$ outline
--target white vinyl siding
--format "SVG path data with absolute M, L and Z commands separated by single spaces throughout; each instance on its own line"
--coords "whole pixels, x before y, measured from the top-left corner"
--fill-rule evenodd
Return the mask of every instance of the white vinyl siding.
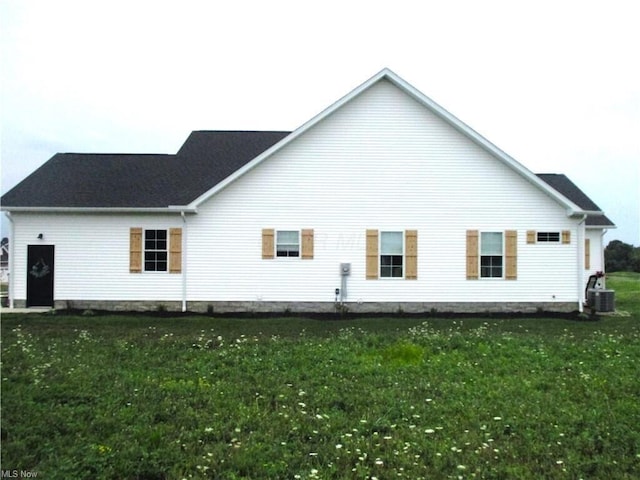
M 55 245 L 54 300 L 124 300 L 181 301 L 182 275 L 138 274 L 130 274 L 130 231 L 132 226 L 148 229 L 159 229 L 182 228 L 182 221 L 179 215 L 119 215 L 63 214 L 51 215 L 18 213 L 14 215 L 15 221 L 14 236 L 15 240 L 14 265 L 15 299 L 26 299 L 26 249 L 24 245 L 41 243 Z M 44 241 L 37 240 L 37 234 L 43 232 L 45 237 Z
M 568 218 L 563 207 L 385 80 L 363 93 L 199 207 L 198 214 L 189 218 L 188 297 L 193 300 L 333 301 L 335 288 L 340 286 L 339 263 L 344 262 L 353 265 L 348 281 L 349 301 L 577 301 L 577 242 L 565 245 L 526 245 L 526 231 L 532 229 L 550 231 L 572 230 L 576 234 L 578 221 Z M 481 231 L 518 231 L 517 241 L 518 263 L 517 282 L 492 282 L 466 282 L 465 232 L 470 226 Z M 416 229 L 419 246 L 416 282 L 367 281 L 366 230 L 405 231 L 408 227 Z M 261 261 L 261 239 L 255 225 L 271 227 L 281 225 L 284 210 L 288 225 L 313 225 L 315 243 L 314 262 Z M 231 249 L 254 254 L 229 256 L 225 253 Z M 251 273 L 227 275 L 228 271 Z M 553 265 L 554 274 L 549 276 L 549 265 Z

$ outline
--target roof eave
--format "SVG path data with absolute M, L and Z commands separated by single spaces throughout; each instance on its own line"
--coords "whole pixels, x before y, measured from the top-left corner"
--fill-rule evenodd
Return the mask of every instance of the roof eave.
M 183 213 L 197 213 L 197 209 L 189 206 L 148 207 L 44 207 L 40 206 L 36 207 L 14 206 L 1 206 L 0 210 L 8 212 L 33 213 Z

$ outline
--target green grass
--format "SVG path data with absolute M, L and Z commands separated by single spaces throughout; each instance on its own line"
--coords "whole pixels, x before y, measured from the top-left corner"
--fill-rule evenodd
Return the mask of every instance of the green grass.
M 640 346 L 639 276 L 611 275 L 607 286 L 616 289 L 617 304 L 629 316 L 604 316 L 596 321 L 564 318 L 470 319 L 379 318 L 337 321 L 322 321 L 298 318 L 236 319 L 201 317 L 6 315 L 2 320 L 2 469 L 37 471 L 40 478 L 180 479 L 185 478 L 255 479 L 474 478 L 640 478 L 640 384 L 637 377 Z
M 622 310 L 639 314 L 640 310 L 640 273 L 630 272 L 619 272 L 611 274 L 607 274 L 607 278 L 606 287 L 615 290 L 616 305 Z

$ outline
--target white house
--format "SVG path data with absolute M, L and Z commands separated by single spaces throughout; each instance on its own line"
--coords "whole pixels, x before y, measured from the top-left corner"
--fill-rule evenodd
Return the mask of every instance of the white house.
M 2 198 L 2 208 L 12 221 L 10 302 L 14 306 L 52 305 L 59 308 L 156 309 L 226 312 L 231 311 L 333 312 L 336 306 L 352 312 L 513 311 L 572 311 L 582 309 L 588 276 L 604 269 L 602 236 L 613 224 L 596 205 L 564 175 L 536 175 L 388 69 L 383 70 L 293 132 L 193 132 L 176 155 L 57 154 Z

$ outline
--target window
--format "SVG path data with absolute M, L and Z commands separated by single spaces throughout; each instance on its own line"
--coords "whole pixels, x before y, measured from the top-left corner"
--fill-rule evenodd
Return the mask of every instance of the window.
M 560 241 L 560 232 L 537 232 L 537 242 L 542 242 L 559 243 Z
M 380 239 L 380 276 L 383 277 L 403 278 L 403 232 L 381 232 Z
M 277 231 L 276 250 L 276 255 L 279 257 L 300 257 L 300 246 L 299 231 Z
M 144 230 L 144 271 L 167 271 L 167 261 L 168 257 L 167 240 L 167 230 Z
M 482 232 L 480 240 L 480 274 L 481 278 L 502 278 L 503 274 L 503 232 Z

